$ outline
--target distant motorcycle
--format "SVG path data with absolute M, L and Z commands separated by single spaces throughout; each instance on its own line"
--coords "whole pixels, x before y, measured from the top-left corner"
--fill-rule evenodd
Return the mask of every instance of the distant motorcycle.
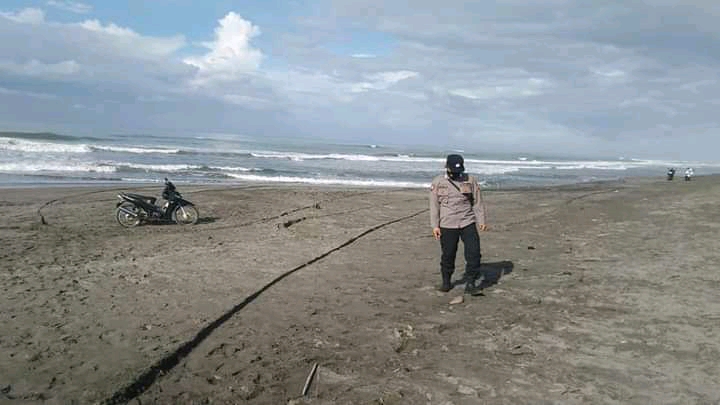
M 667 175 L 667 179 L 668 181 L 672 181 L 674 177 L 675 171 L 675 170 L 676 169 L 672 168 L 668 170 Z
M 200 214 L 192 202 L 185 200 L 172 182 L 165 178 L 164 181 L 165 186 L 162 195 L 166 202 L 162 207 L 155 205 L 157 198 L 138 194 L 122 192 L 117 196 L 121 201 L 116 204 L 116 219 L 121 226 L 129 228 L 137 226 L 144 222 L 167 223 L 176 223 L 182 225 L 191 225 L 197 223 Z

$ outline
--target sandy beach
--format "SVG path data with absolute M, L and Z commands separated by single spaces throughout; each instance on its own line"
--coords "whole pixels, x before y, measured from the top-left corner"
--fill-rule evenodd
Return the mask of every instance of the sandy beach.
M 178 185 L 179 190 L 199 207 L 201 221 L 194 226 L 146 225 L 126 230 L 115 222 L 114 211 L 118 188 L 64 188 L 0 189 L 0 307 L 0 403 L 21 404 L 457 404 L 717 404 L 720 400 L 720 277 L 718 273 L 720 176 L 695 177 L 693 182 L 635 179 L 609 183 L 520 190 L 485 191 L 491 230 L 481 235 L 484 269 L 488 280 L 484 295 L 449 304 L 463 293 L 461 284 L 447 294 L 438 293 L 440 247 L 430 235 L 427 190 L 347 189 L 252 185 L 229 188 Z M 159 196 L 160 186 L 121 189 Z M 305 397 L 300 394 L 314 364 L 318 369 Z M 463 272 L 463 258 L 459 253 L 456 278 Z

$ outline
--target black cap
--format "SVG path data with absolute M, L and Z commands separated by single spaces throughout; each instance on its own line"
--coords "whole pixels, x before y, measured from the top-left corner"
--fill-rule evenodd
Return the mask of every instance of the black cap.
M 462 156 L 457 154 L 451 154 L 447 156 L 446 164 L 446 168 L 452 173 L 458 174 L 464 172 L 465 168 L 464 167 L 464 160 Z

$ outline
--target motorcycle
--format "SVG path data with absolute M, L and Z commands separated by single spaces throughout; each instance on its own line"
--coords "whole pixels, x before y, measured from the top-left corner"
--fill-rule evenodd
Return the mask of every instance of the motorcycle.
M 165 204 L 162 206 L 155 205 L 157 198 L 133 193 L 120 192 L 117 197 L 121 200 L 116 205 L 116 217 L 117 221 L 121 226 L 129 228 L 137 226 L 144 222 L 167 223 L 176 223 L 180 225 L 191 225 L 197 223 L 199 216 L 199 212 L 193 203 L 184 199 L 172 182 L 165 178 L 164 181 L 164 189 L 162 193 L 162 198 L 166 200 Z
M 667 175 L 667 179 L 668 181 L 672 181 L 674 177 L 675 171 L 675 170 L 671 168 L 671 169 L 668 170 Z

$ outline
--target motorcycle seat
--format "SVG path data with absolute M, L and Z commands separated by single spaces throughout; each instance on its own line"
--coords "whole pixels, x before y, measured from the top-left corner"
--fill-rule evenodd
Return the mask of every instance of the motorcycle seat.
M 133 198 L 138 199 L 150 202 L 151 204 L 155 204 L 157 200 L 157 198 L 152 196 L 146 196 L 138 194 L 132 193 L 122 193 L 125 195 L 131 198 Z

